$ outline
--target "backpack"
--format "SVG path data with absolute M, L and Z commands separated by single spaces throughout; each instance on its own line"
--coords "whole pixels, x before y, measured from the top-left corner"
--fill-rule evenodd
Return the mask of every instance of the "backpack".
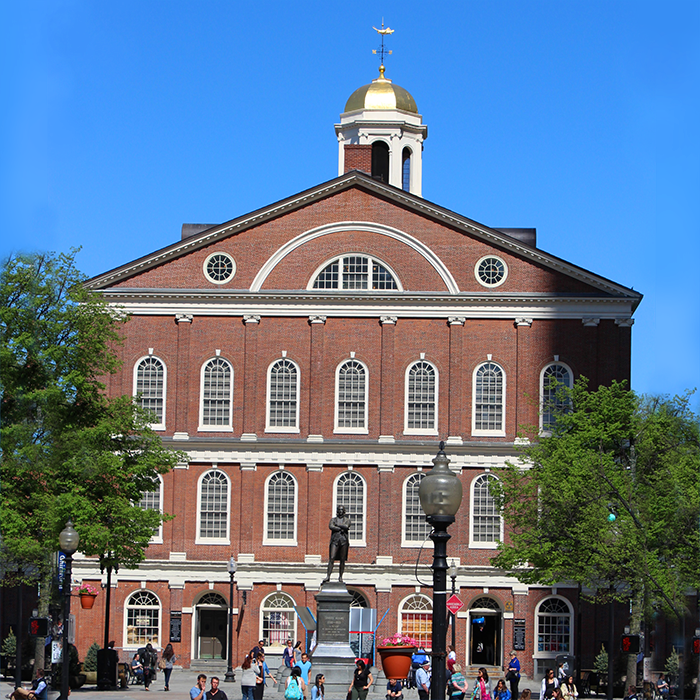
M 292 676 L 284 694 L 285 700 L 301 700 L 302 694 L 300 686 L 297 680 Z

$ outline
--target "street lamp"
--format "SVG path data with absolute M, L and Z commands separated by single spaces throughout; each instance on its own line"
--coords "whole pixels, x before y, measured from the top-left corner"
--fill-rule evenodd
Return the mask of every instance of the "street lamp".
M 72 521 L 70 519 L 59 535 L 59 542 L 61 550 L 66 556 L 66 563 L 63 584 L 64 605 L 63 622 L 62 661 L 61 688 L 60 700 L 69 700 L 69 651 L 68 632 L 70 612 L 72 569 L 72 556 L 77 550 L 79 542 L 79 536 L 73 527 Z
M 446 628 L 447 622 L 446 611 L 446 573 L 448 568 L 446 556 L 446 546 L 450 536 L 446 530 L 454 521 L 462 499 L 462 485 L 460 479 L 447 467 L 450 461 L 446 456 L 444 450 L 444 442 L 440 442 L 439 451 L 433 461 L 433 468 L 421 481 L 419 489 L 420 502 L 428 523 L 433 527 L 430 537 L 434 544 L 433 557 L 433 584 L 432 667 L 431 700 L 444 700 L 446 689 Z
M 453 559 L 448 571 L 448 575 L 450 576 L 452 585 L 451 592 L 454 596 L 456 592 L 456 578 L 458 574 L 458 569 Z M 456 632 L 455 627 L 456 617 L 455 613 L 451 613 L 451 645 L 454 652 L 456 649 Z
M 232 555 L 227 564 L 227 568 L 230 579 L 228 629 L 228 667 L 225 676 L 224 682 L 233 682 L 235 677 L 233 670 L 233 652 L 232 648 L 233 636 L 233 602 L 234 578 L 237 568 L 237 562 Z

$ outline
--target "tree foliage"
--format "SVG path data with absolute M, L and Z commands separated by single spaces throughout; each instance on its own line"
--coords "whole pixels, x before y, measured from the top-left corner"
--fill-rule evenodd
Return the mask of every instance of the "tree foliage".
M 685 590 L 700 586 L 700 540 L 698 529 L 700 510 L 700 473 L 698 419 L 689 408 L 689 396 L 669 398 L 641 398 L 619 383 L 590 392 L 584 378 L 557 403 L 565 409 L 560 410 L 550 435 L 538 435 L 535 430 L 529 430 L 530 444 L 524 448 L 519 464 L 506 467 L 495 492 L 509 533 L 493 563 L 525 582 L 548 584 L 569 581 L 621 598 L 637 597 L 643 590 L 648 603 L 659 602 L 678 614 L 683 607 Z

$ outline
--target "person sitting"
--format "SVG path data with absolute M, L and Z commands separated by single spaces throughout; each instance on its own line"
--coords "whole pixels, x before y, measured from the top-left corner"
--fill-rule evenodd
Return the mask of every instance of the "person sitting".
M 401 680 L 392 678 L 388 680 L 387 685 L 386 700 L 403 700 L 403 689 Z
M 131 668 L 131 672 L 136 679 L 136 684 L 142 684 L 144 677 L 144 670 L 142 665 L 139 659 L 139 653 L 134 654 L 130 664 Z
M 637 693 L 636 688 L 634 685 L 630 685 L 628 689 L 628 693 L 625 697 L 624 700 L 638 700 L 638 696 Z
M 564 700 L 576 700 L 578 697 L 578 693 L 577 689 L 575 685 L 573 676 L 569 675 L 565 680 L 560 686 Z
M 16 688 L 8 697 L 14 700 L 47 700 L 48 696 L 48 688 L 44 674 L 44 669 L 38 668 L 36 672 L 36 677 L 32 684 L 31 690 L 20 687 Z
M 505 679 L 500 679 L 497 683 L 494 695 L 495 700 L 511 700 L 511 694 L 509 690 L 506 685 Z
M 670 694 L 670 688 L 668 683 L 665 678 L 664 673 L 660 673 L 657 682 L 657 689 L 658 691 L 664 699 L 668 699 Z

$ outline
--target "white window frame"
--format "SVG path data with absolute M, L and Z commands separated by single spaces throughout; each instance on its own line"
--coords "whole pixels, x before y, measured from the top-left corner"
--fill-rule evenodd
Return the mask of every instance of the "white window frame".
M 368 434 L 368 414 L 369 392 L 369 373 L 367 365 L 357 358 L 348 358 L 339 363 L 336 368 L 335 377 L 334 425 L 334 433 L 349 434 Z M 343 427 L 339 426 L 340 412 L 340 399 L 339 395 L 340 387 L 340 373 L 342 368 L 346 365 L 352 362 L 359 364 L 364 369 L 364 414 L 363 421 L 364 427 Z
M 507 382 L 507 377 L 503 365 L 496 361 L 492 360 L 478 363 L 473 372 L 472 379 L 472 406 L 471 410 L 472 416 L 472 436 L 484 436 L 501 437 L 506 435 L 506 414 Z M 477 375 L 480 368 L 492 364 L 500 368 L 502 375 L 501 404 L 501 421 L 502 429 L 498 430 L 485 430 L 476 428 L 476 416 Z
M 230 253 L 218 250 L 220 251 L 215 251 L 208 255 L 203 264 L 203 273 L 206 279 L 211 283 L 217 285 L 223 285 L 232 281 L 236 274 L 237 268 L 236 261 Z M 232 265 L 232 270 L 231 275 L 224 280 L 216 280 L 209 275 L 208 268 L 209 263 L 212 258 L 219 255 L 228 258 Z
M 539 618 L 542 605 L 551 600 L 555 599 L 563 602 L 568 609 L 569 623 L 569 651 L 565 653 L 571 656 L 575 656 L 575 636 L 574 631 L 575 619 L 573 606 L 570 601 L 563 596 L 559 595 L 548 595 L 537 604 L 534 615 L 534 632 L 533 657 L 535 661 L 535 668 L 541 662 L 545 660 L 552 660 L 552 666 L 556 671 L 555 657 L 565 652 L 559 651 L 539 651 Z M 548 613 L 541 613 L 545 615 Z
M 540 405 L 539 425 L 541 434 L 546 435 L 551 435 L 551 430 L 544 426 L 544 380 L 547 369 L 554 366 L 560 366 L 567 370 L 569 374 L 569 382 L 568 387 L 569 389 L 573 388 L 573 371 L 569 365 L 560 361 L 554 361 L 546 364 L 542 369 L 540 373 L 539 387 Z
M 208 358 L 202 365 L 200 371 L 200 383 L 199 420 L 199 424 L 198 431 L 207 432 L 232 432 L 233 428 L 233 399 L 234 379 L 235 375 L 232 363 L 226 359 L 219 356 Z M 230 381 L 228 401 L 229 403 L 229 420 L 227 424 L 223 425 L 212 425 L 204 424 L 204 388 L 206 368 L 211 362 L 217 360 L 224 362 L 228 365 L 230 372 Z
M 428 548 L 433 548 L 433 541 L 427 538 L 420 540 L 410 540 L 406 538 L 407 516 L 407 489 L 409 480 L 418 475 L 420 475 L 421 480 L 426 476 L 426 472 L 413 472 L 404 479 L 402 486 L 402 511 L 401 534 L 401 547 L 417 548 L 421 547 Z M 426 523 L 426 535 L 433 529 Z
M 405 606 L 411 601 L 416 600 L 420 600 L 428 605 L 431 617 L 431 633 L 425 635 L 428 642 L 432 643 L 432 626 L 434 619 L 433 617 L 434 613 L 433 602 L 429 596 L 421 593 L 414 593 L 401 600 L 398 607 L 397 622 L 398 627 L 396 632 L 409 634 L 410 637 L 414 634 L 410 629 L 404 632 L 403 625 L 404 614 L 408 614 L 419 611 L 415 610 L 404 610 Z M 431 651 L 431 645 L 425 648 L 425 651 Z M 425 614 L 427 614 L 427 608 Z
M 318 267 L 313 273 L 307 286 L 307 290 L 314 291 L 318 293 L 329 292 L 358 293 L 392 293 L 403 292 L 404 289 L 399 278 L 393 269 L 382 260 L 374 256 L 367 253 L 355 252 L 347 252 L 329 259 Z M 395 290 L 389 289 L 374 289 L 370 286 L 366 289 L 344 289 L 342 286 L 342 259 L 347 257 L 360 257 L 368 259 L 368 274 L 371 282 L 372 270 L 371 272 L 372 263 L 375 262 L 385 268 L 391 275 L 397 287 Z M 339 285 L 336 289 L 330 288 L 318 289 L 314 287 L 315 282 L 319 274 L 328 266 L 335 262 L 339 262 Z
M 274 433 L 300 433 L 299 421 L 300 411 L 300 385 L 301 371 L 298 363 L 287 357 L 279 357 L 270 363 L 267 369 L 266 409 L 266 425 L 265 432 Z M 273 426 L 270 424 L 271 412 L 271 388 L 272 368 L 281 361 L 287 361 L 294 365 L 296 369 L 296 395 L 295 418 L 295 426 Z
M 148 354 L 139 358 L 134 365 L 133 374 L 133 387 L 132 396 L 138 397 L 137 387 L 138 381 L 138 370 L 141 363 L 147 359 L 154 359 L 161 363 L 163 370 L 162 406 L 162 418 L 160 423 L 153 423 L 149 425 L 154 430 L 166 430 L 166 415 L 167 393 L 167 365 L 161 357 L 153 354 Z
M 156 643 L 151 642 L 155 648 L 161 647 L 163 622 L 163 606 L 161 598 L 153 591 L 146 588 L 141 588 L 132 592 L 127 598 L 124 604 L 123 621 L 123 648 L 133 650 L 146 645 L 138 641 L 136 644 L 128 642 L 128 623 L 129 611 L 135 607 L 130 605 L 130 601 L 137 595 L 145 592 L 155 597 L 158 603 L 158 639 Z M 157 609 L 155 607 L 139 606 L 149 610 Z
M 230 528 L 231 506 L 231 478 L 222 470 L 216 467 L 211 467 L 201 474 L 197 482 L 196 537 L 195 544 L 218 545 L 230 545 Z M 201 515 L 202 495 L 201 491 L 203 479 L 210 473 L 217 473 L 222 475 L 226 480 L 227 487 L 226 494 L 226 537 L 203 537 L 201 534 Z
M 413 361 L 405 370 L 404 395 L 404 435 L 438 435 L 439 425 L 439 372 L 437 367 L 434 363 L 424 359 Z M 434 428 L 430 429 L 408 428 L 409 414 L 409 393 L 410 371 L 414 367 L 421 362 L 432 367 L 434 371 L 435 375 L 434 410 Z
M 147 494 L 158 492 L 159 506 L 158 510 L 162 515 L 164 511 L 163 506 L 163 498 L 164 484 L 162 476 L 159 473 L 157 476 L 159 484 L 158 487 L 153 489 L 152 491 L 142 492 L 142 500 L 139 504 L 139 507 L 143 508 L 142 502 L 146 495 Z M 152 536 L 150 540 L 150 544 L 163 544 L 163 523 L 161 523 Z
M 297 480 L 292 473 L 286 470 L 279 470 L 270 474 L 265 481 L 264 498 L 264 506 L 263 515 L 264 519 L 263 526 L 263 539 L 262 544 L 268 546 L 279 546 L 284 547 L 297 546 L 298 532 L 298 513 L 299 485 Z M 293 538 L 287 539 L 276 539 L 268 537 L 269 523 L 268 499 L 270 483 L 274 477 L 281 475 L 282 473 L 292 479 L 294 487 L 293 524 Z
M 290 594 L 285 591 L 277 590 L 266 596 L 261 603 L 259 609 L 259 632 L 258 639 L 265 639 L 264 632 L 264 616 L 266 611 L 283 610 L 287 610 L 290 614 L 290 634 L 287 639 L 291 638 L 294 643 L 296 643 L 297 635 L 297 616 L 295 611 L 296 601 Z M 269 599 L 282 595 L 291 601 L 291 608 L 271 608 L 266 605 Z M 281 653 L 286 644 L 286 640 L 281 646 L 273 645 L 266 639 L 266 651 L 270 653 Z
M 367 520 L 366 516 L 367 510 L 367 491 L 368 489 L 366 479 L 356 471 L 352 470 L 346 470 L 337 475 L 333 484 L 333 514 L 335 514 L 338 506 L 338 486 L 341 479 L 346 478 L 351 475 L 360 479 L 362 483 L 363 492 L 362 493 L 362 505 L 360 514 L 362 525 L 362 539 L 349 539 L 349 545 L 352 547 L 365 547 L 367 544 L 366 540 L 367 526 Z
M 504 284 L 508 277 L 509 269 L 505 260 L 500 256 L 492 254 L 488 254 L 483 256 L 475 263 L 474 272 L 475 277 L 479 284 L 487 289 L 494 289 Z M 503 265 L 504 271 L 503 278 L 498 282 L 494 284 L 488 284 L 482 280 L 479 274 L 479 268 L 483 261 L 488 259 L 493 258 L 499 261 Z
M 497 549 L 499 543 L 503 541 L 504 535 L 504 523 L 502 515 L 498 515 L 499 521 L 499 540 L 486 542 L 474 540 L 474 533 L 475 529 L 474 524 L 477 516 L 475 512 L 475 491 L 477 483 L 482 477 L 486 477 L 489 483 L 492 479 L 498 481 L 498 477 L 489 472 L 482 472 L 473 479 L 470 486 L 470 512 L 469 535 L 469 547 L 473 549 Z

